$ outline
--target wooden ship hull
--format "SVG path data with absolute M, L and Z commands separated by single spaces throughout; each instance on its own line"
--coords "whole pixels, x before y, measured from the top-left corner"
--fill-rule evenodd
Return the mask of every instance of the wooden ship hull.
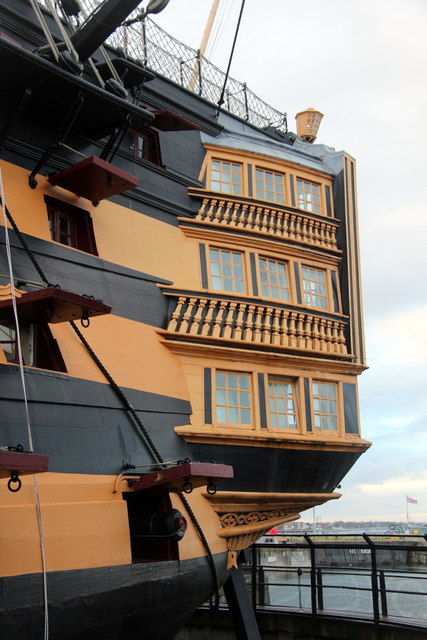
M 199 605 L 218 596 L 218 589 L 237 568 L 238 553 L 273 527 L 297 518 L 302 511 L 340 496 L 335 489 L 369 443 L 360 437 L 356 377 L 365 369 L 359 270 L 355 171 L 353 158 L 273 127 L 260 127 L 218 108 L 213 103 L 108 44 L 100 55 L 100 45 L 139 3 L 120 0 L 120 15 L 113 6 L 105 34 L 74 25 L 74 2 L 65 2 L 58 18 L 45 0 L 0 0 L 0 45 L 2 90 L 0 114 L 2 229 L 0 252 L 0 626 L 2 638 L 115 639 L 171 639 Z

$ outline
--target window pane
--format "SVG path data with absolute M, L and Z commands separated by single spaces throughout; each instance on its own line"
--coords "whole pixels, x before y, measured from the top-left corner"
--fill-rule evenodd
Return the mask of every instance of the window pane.
M 233 424 L 250 424 L 251 420 L 251 397 L 249 389 L 249 375 L 230 372 L 217 372 L 216 378 L 217 388 L 216 392 L 217 416 L 218 422 L 223 422 Z M 219 388 L 219 381 L 223 388 Z
M 223 389 L 217 389 L 216 394 L 216 402 L 219 404 L 225 404 L 226 402 L 226 391 Z
M 241 420 L 242 424 L 250 424 L 251 420 L 250 417 L 250 411 L 247 409 L 242 409 L 241 414 Z
M 271 202 L 276 202 L 285 203 L 284 195 L 285 191 L 284 186 L 284 174 L 277 173 L 257 168 L 256 171 L 256 197 Z
M 317 382 L 312 382 L 312 393 L 313 399 L 312 403 L 314 418 L 315 429 L 327 431 L 330 430 L 336 431 L 338 428 L 337 424 L 338 414 L 338 409 L 336 399 L 337 391 L 337 387 L 336 383 Z
M 245 289 L 245 281 L 243 263 L 243 257 L 241 253 L 231 251 L 222 249 L 210 249 L 210 271 L 212 286 L 215 290 L 224 290 L 230 292 L 234 292 L 244 293 Z
M 217 372 L 216 375 L 216 382 L 217 386 L 224 387 L 225 387 L 225 382 L 226 378 L 225 373 L 219 372 Z
M 269 424 L 271 428 L 279 427 L 283 429 L 297 428 L 296 399 L 294 384 L 291 380 L 281 378 L 269 379 L 268 390 Z
M 228 409 L 228 414 L 229 422 L 235 424 L 239 422 L 239 413 L 237 408 L 232 407 Z
M 268 259 L 259 258 L 258 266 L 259 265 L 260 280 L 262 284 L 261 289 L 262 296 L 280 300 L 289 300 L 289 294 L 287 274 L 287 267 L 286 263 Z M 277 276 L 280 272 L 281 276 Z

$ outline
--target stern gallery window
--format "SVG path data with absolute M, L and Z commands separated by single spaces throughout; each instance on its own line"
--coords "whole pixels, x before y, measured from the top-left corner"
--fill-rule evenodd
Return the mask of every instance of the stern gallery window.
M 245 289 L 244 272 L 243 257 L 242 253 L 234 251 L 210 248 L 210 266 L 212 285 L 213 290 L 220 290 L 230 292 L 244 293 Z
M 278 428 L 296 430 L 298 427 L 297 421 L 296 398 L 295 386 L 293 381 L 289 379 L 271 377 L 268 381 L 268 402 L 270 425 L 273 428 Z
M 250 378 L 250 374 L 222 371 L 216 371 L 216 414 L 217 422 L 225 424 L 247 425 L 251 425 L 251 401 Z
M 308 212 L 317 213 L 321 213 L 320 189 L 320 185 L 301 179 L 297 179 L 298 208 L 302 209 Z
M 217 160 L 212 160 L 211 171 L 211 190 L 238 195 L 242 194 L 242 166 L 241 164 Z
M 316 430 L 331 431 L 337 431 L 337 419 L 338 415 L 337 406 L 337 384 L 319 381 L 313 381 L 312 386 L 313 411 L 314 415 L 314 425 Z

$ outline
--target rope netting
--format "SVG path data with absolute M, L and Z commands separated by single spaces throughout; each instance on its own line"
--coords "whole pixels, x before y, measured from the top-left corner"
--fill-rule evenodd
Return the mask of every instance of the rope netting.
M 141 61 L 150 69 L 185 88 L 189 89 L 214 104 L 218 104 L 226 74 L 204 57 L 200 57 L 197 51 L 185 45 L 171 36 L 147 16 L 142 22 L 137 22 L 131 25 L 119 27 L 106 42 L 113 48 L 121 48 L 132 58 Z M 287 123 L 286 114 L 275 109 L 257 96 L 243 83 L 228 77 L 222 108 L 262 129 L 270 125 L 282 131 L 287 131 Z M 83 16 L 78 18 L 80 22 L 97 8 L 101 0 L 79 0 Z M 140 12 L 139 8 L 129 15 L 129 19 L 136 18 Z M 46 9 L 46 0 L 37 0 Z

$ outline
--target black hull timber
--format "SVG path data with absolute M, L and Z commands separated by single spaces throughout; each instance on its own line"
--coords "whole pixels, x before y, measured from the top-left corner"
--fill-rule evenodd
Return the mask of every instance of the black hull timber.
M 208 599 L 211 593 L 211 572 L 205 558 L 178 562 L 162 562 L 97 568 L 77 571 L 55 572 L 49 574 L 47 585 L 49 597 L 49 640 L 83 640 L 129 638 L 133 640 L 172 640 L 194 610 Z M 6 640 L 43 639 L 43 579 L 41 574 L 4 578 L 0 580 L 0 613 L 2 635 Z M 214 559 L 222 583 L 225 579 L 224 566 L 224 557 L 218 556 Z

